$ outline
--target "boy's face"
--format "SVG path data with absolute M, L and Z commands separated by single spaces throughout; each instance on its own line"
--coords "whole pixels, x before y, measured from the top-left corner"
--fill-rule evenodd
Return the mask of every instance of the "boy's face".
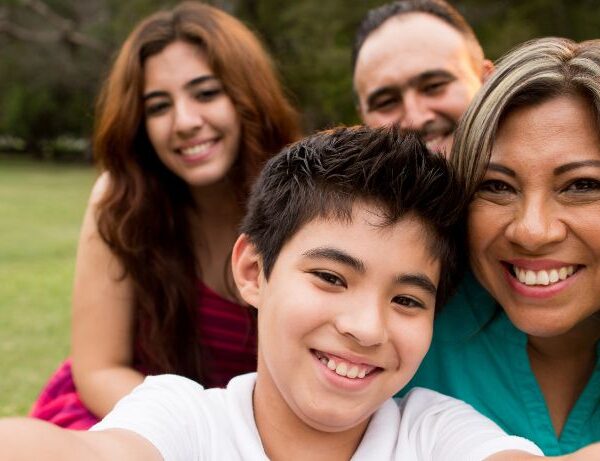
M 287 413 L 283 418 L 296 417 L 309 426 L 320 431 L 341 432 L 365 424 L 382 403 L 405 385 L 416 371 L 430 344 L 435 303 L 435 291 L 439 278 L 439 263 L 426 248 L 426 228 L 416 219 L 408 216 L 392 226 L 377 227 L 381 221 L 377 208 L 359 203 L 354 206 L 352 222 L 318 219 L 305 224 L 281 249 L 268 280 L 262 274 L 260 260 L 251 244 L 245 243 L 245 251 L 259 262 L 255 265 L 256 285 L 240 283 L 240 259 L 244 258 L 244 245 L 239 242 L 234 250 L 234 272 L 242 296 L 259 310 L 259 358 L 255 402 L 262 396 L 268 403 L 270 411 Z

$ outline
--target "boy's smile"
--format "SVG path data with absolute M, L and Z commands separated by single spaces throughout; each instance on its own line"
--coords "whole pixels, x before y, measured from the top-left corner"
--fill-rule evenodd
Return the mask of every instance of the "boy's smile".
M 260 269 L 254 292 L 243 287 L 239 290 L 247 301 L 258 308 L 259 348 L 258 375 L 254 398 L 256 419 L 260 426 L 261 415 L 274 423 L 298 419 L 297 424 L 328 432 L 363 431 L 371 415 L 412 378 L 430 344 L 435 303 L 435 293 L 439 278 L 439 263 L 428 250 L 428 232 L 417 218 L 409 216 L 391 226 L 381 226 L 381 212 L 377 207 L 360 202 L 354 205 L 351 222 L 318 218 L 302 226 L 282 248 L 267 281 Z M 238 244 L 234 254 L 234 267 L 240 250 Z M 247 250 L 252 254 L 253 248 L 249 243 Z

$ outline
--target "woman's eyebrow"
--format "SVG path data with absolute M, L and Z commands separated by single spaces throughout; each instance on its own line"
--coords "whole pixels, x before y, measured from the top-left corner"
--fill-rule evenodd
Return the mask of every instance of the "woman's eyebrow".
M 579 168 L 591 166 L 596 167 L 600 167 L 600 160 L 586 160 L 584 161 L 572 162 L 556 167 L 553 171 L 554 175 L 558 176 L 572 170 Z
M 511 169 L 502 165 L 496 163 L 490 162 L 487 167 L 488 171 L 494 171 L 505 174 L 506 175 L 512 177 L 516 177 L 516 173 Z

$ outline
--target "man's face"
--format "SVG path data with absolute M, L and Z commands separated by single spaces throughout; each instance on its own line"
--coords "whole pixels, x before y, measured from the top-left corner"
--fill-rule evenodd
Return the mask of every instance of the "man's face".
M 258 308 L 259 352 L 257 385 L 255 389 L 255 410 L 258 419 L 268 414 L 269 421 L 294 420 L 319 431 L 340 432 L 360 429 L 383 402 L 404 386 L 414 374 L 430 344 L 434 312 L 436 287 L 439 281 L 439 261 L 430 254 L 426 240 L 428 234 L 418 219 L 407 217 L 392 226 L 381 227 L 380 209 L 356 203 L 350 223 L 329 219 L 317 219 L 306 224 L 282 247 L 268 280 L 261 276 L 256 294 L 245 299 Z M 238 258 L 234 249 L 234 268 Z
M 441 20 L 429 14 L 410 13 L 390 18 L 371 34 L 364 43 L 357 58 L 354 76 L 354 86 L 358 96 L 360 115 L 367 126 L 376 127 L 398 123 L 402 128 L 420 131 L 429 148 L 449 154 L 458 121 L 481 85 L 483 68 L 477 70 L 466 41 L 460 33 Z

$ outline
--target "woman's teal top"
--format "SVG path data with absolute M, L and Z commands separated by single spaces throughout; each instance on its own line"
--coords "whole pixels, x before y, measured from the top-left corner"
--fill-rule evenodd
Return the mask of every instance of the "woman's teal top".
M 560 455 L 572 452 L 600 439 L 600 342 L 596 349 L 596 366 L 590 379 L 571 412 L 560 436 L 556 437 L 543 396 L 531 369 L 526 348 L 527 336 L 513 325 L 501 309 L 471 274 L 467 274 L 458 292 L 442 310 L 436 319 L 432 346 L 415 377 L 400 394 L 415 386 L 426 387 L 465 401 L 490 418 L 509 433 L 525 437 L 533 441 L 548 455 Z

